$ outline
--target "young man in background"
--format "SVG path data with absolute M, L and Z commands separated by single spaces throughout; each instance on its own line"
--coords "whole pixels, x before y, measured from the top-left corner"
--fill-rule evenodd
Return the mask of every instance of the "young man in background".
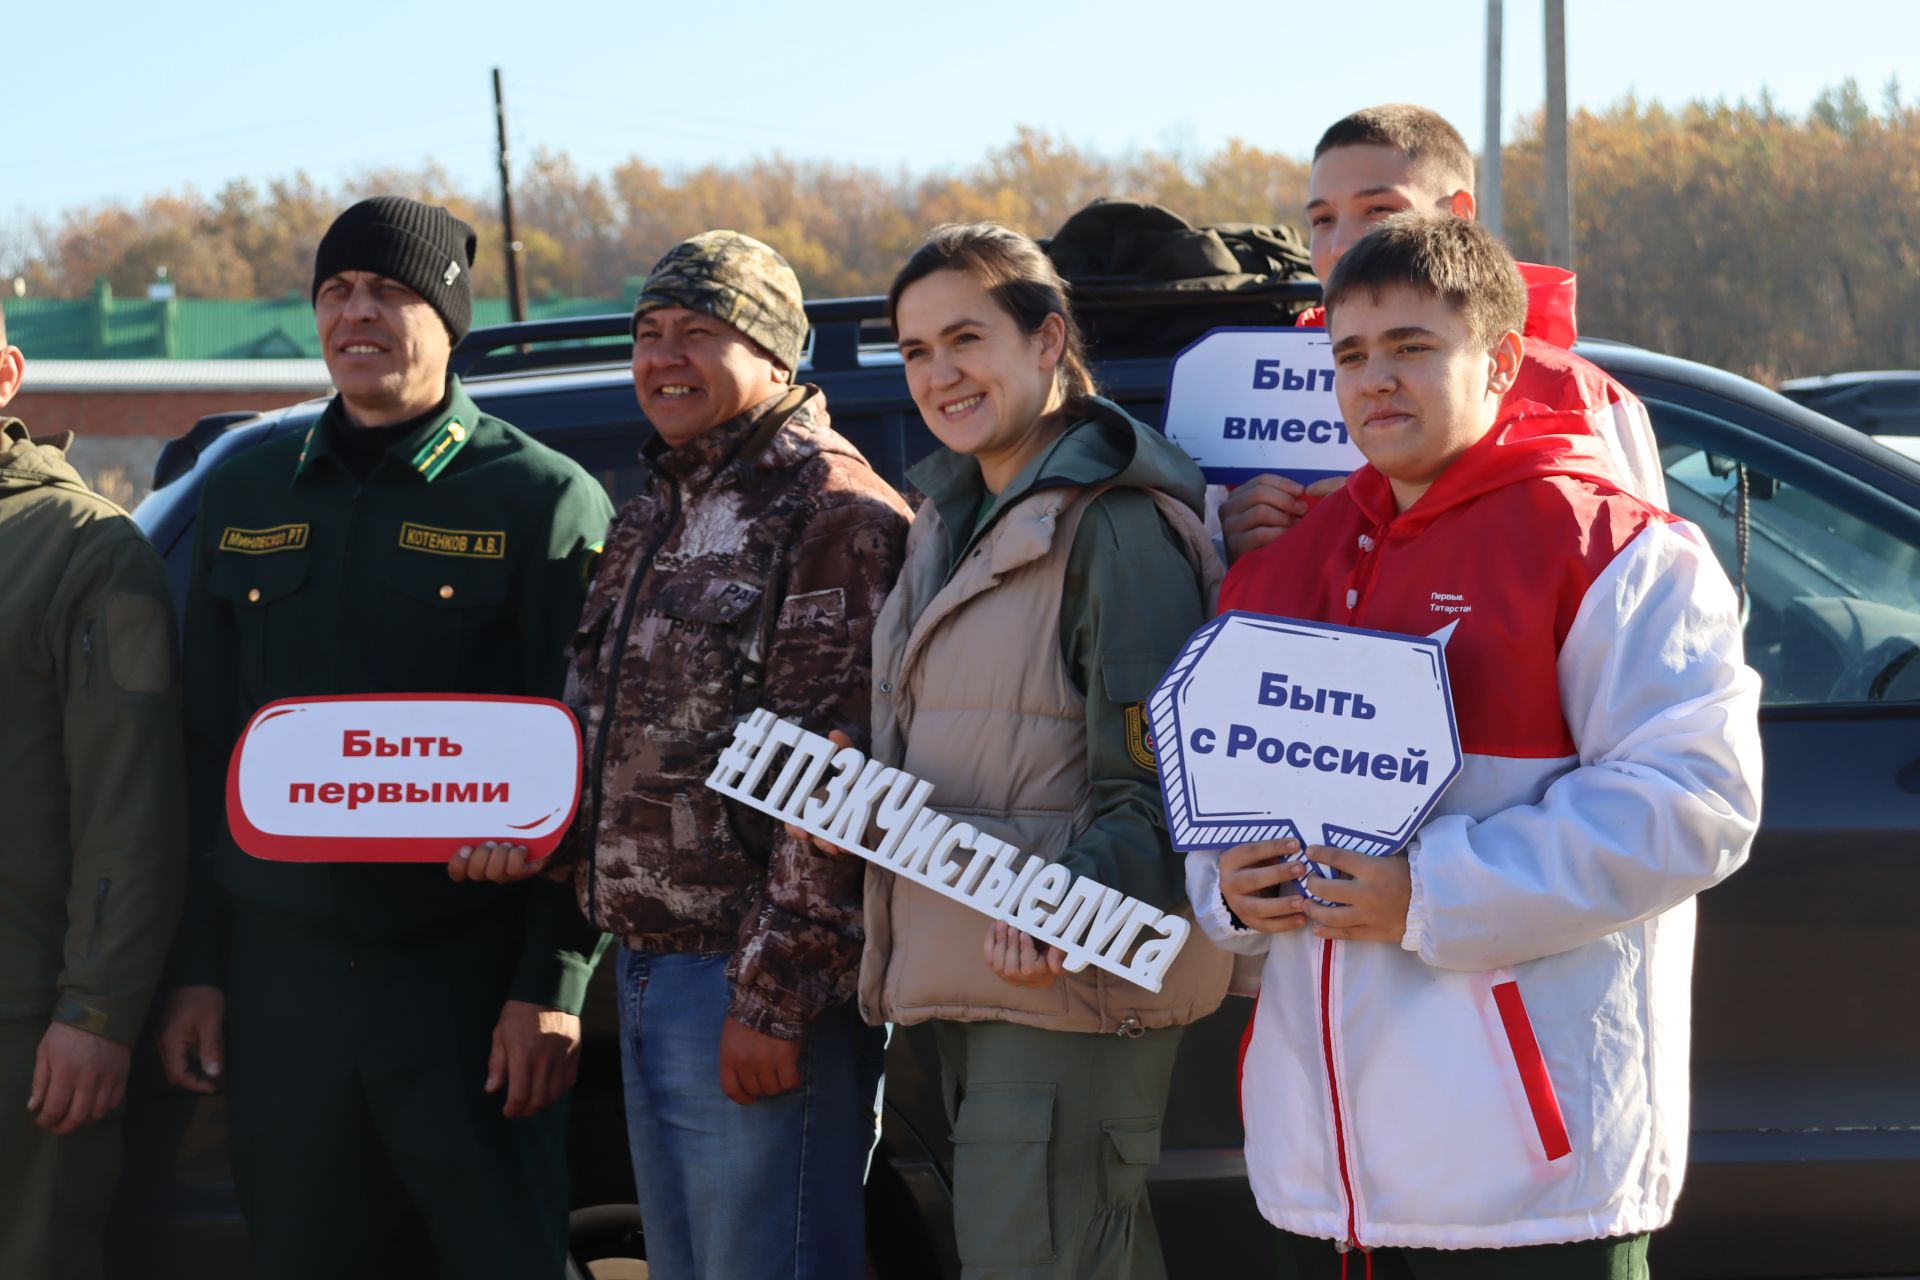
M 1316 145 L 1305 210 L 1314 275 L 1326 282 L 1344 253 L 1382 219 L 1407 210 L 1432 210 L 1471 220 L 1475 214 L 1473 159 L 1458 131 L 1434 111 L 1410 104 L 1388 104 L 1358 111 L 1331 125 Z M 1519 264 L 1528 291 L 1523 364 L 1506 398 L 1512 406 L 1528 401 L 1585 418 L 1590 432 L 1606 443 L 1629 490 L 1659 507 L 1666 502 L 1664 480 L 1647 412 L 1634 395 L 1594 365 L 1570 351 L 1575 339 L 1575 274 L 1557 267 Z M 1286 477 L 1262 474 L 1217 497 L 1218 519 L 1230 562 L 1279 536 L 1307 510 L 1308 500 L 1339 488 L 1339 479 L 1321 481 L 1309 489 Z M 1323 326 L 1324 308 L 1315 307 L 1299 316 L 1300 326 Z

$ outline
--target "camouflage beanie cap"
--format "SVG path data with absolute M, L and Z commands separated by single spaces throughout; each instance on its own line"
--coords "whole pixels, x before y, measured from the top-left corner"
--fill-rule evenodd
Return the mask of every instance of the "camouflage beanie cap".
M 727 229 L 704 232 L 675 246 L 654 265 L 634 306 L 633 323 L 652 309 L 680 306 L 721 320 L 761 346 L 790 373 L 798 367 L 808 329 L 799 282 L 791 267 L 776 251 L 754 238 Z

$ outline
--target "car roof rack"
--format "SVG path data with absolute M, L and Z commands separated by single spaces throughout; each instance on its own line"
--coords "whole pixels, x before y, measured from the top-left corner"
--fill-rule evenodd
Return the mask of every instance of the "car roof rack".
M 627 364 L 631 358 L 631 315 L 615 313 L 513 323 L 476 328 L 456 349 L 450 362 L 453 373 L 463 378 L 479 376 Z M 861 346 L 893 345 L 884 296 L 827 299 L 805 305 L 810 327 L 808 370 L 857 369 Z
M 625 312 L 491 325 L 473 330 L 452 353 L 451 372 L 463 378 L 481 376 L 624 366 L 631 361 L 631 316 Z M 876 295 L 821 300 L 804 304 L 810 328 L 803 368 L 807 373 L 853 370 L 862 366 L 861 353 L 891 352 L 894 342 L 885 297 Z M 1098 305 L 1109 308 L 1182 308 L 1215 306 L 1237 294 L 1199 290 L 1183 291 L 1147 286 L 1134 289 L 1122 285 L 1101 287 Z M 1305 303 L 1317 302 L 1322 294 L 1319 282 L 1310 278 L 1281 281 L 1237 293 Z M 1582 335 L 1582 346 L 1633 347 L 1631 343 Z M 1910 373 L 1866 375 L 1891 379 L 1915 376 Z M 1825 379 L 1798 379 L 1799 384 L 1819 384 Z M 1080 281 L 1082 286 L 1103 281 Z

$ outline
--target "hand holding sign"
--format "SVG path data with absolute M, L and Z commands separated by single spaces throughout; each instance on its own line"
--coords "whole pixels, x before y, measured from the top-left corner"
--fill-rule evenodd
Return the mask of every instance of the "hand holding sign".
M 1277 539 L 1303 517 L 1317 500 L 1338 491 L 1346 482 L 1345 477 L 1327 477 L 1306 486 L 1284 475 L 1263 474 L 1233 486 L 1219 509 L 1219 521 L 1229 564 Z
M 1310 873 L 1307 864 L 1299 858 L 1303 848 L 1298 840 L 1288 839 L 1257 841 L 1229 848 L 1219 855 L 1218 877 L 1221 895 L 1230 911 L 1247 929 L 1274 934 L 1295 931 L 1309 923 L 1303 911 L 1305 899 L 1294 891 L 1299 881 Z
M 1313 923 L 1313 934 L 1323 939 L 1381 941 L 1397 944 L 1404 938 L 1411 896 L 1411 872 L 1404 858 L 1375 856 L 1337 848 L 1317 846 L 1306 851 L 1308 865 L 1328 867 L 1338 878 L 1310 875 L 1301 881 L 1303 912 Z
M 984 953 L 989 968 L 998 977 L 1012 986 L 1034 989 L 1051 988 L 1065 970 L 1065 960 L 1062 952 L 1045 944 L 1036 944 L 1031 936 L 1003 922 L 995 921 L 989 926 L 984 941 Z
M 528 878 L 540 872 L 541 868 L 525 846 L 511 843 L 487 841 L 474 845 L 462 845 L 447 863 L 449 878 L 457 883 L 466 882 L 505 884 Z

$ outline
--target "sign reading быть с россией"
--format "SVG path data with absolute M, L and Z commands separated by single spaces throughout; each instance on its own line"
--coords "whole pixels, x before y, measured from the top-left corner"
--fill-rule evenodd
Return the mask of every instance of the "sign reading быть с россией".
M 1219 850 L 1250 842 L 1294 838 L 1303 846 L 1333 846 L 1385 857 L 1402 849 L 1460 770 L 1462 760 L 1443 651 L 1457 621 L 1431 636 L 1420 637 L 1231 610 L 1195 630 L 1148 701 L 1171 843 L 1184 852 Z M 1319 875 L 1334 874 L 1316 862 Z

